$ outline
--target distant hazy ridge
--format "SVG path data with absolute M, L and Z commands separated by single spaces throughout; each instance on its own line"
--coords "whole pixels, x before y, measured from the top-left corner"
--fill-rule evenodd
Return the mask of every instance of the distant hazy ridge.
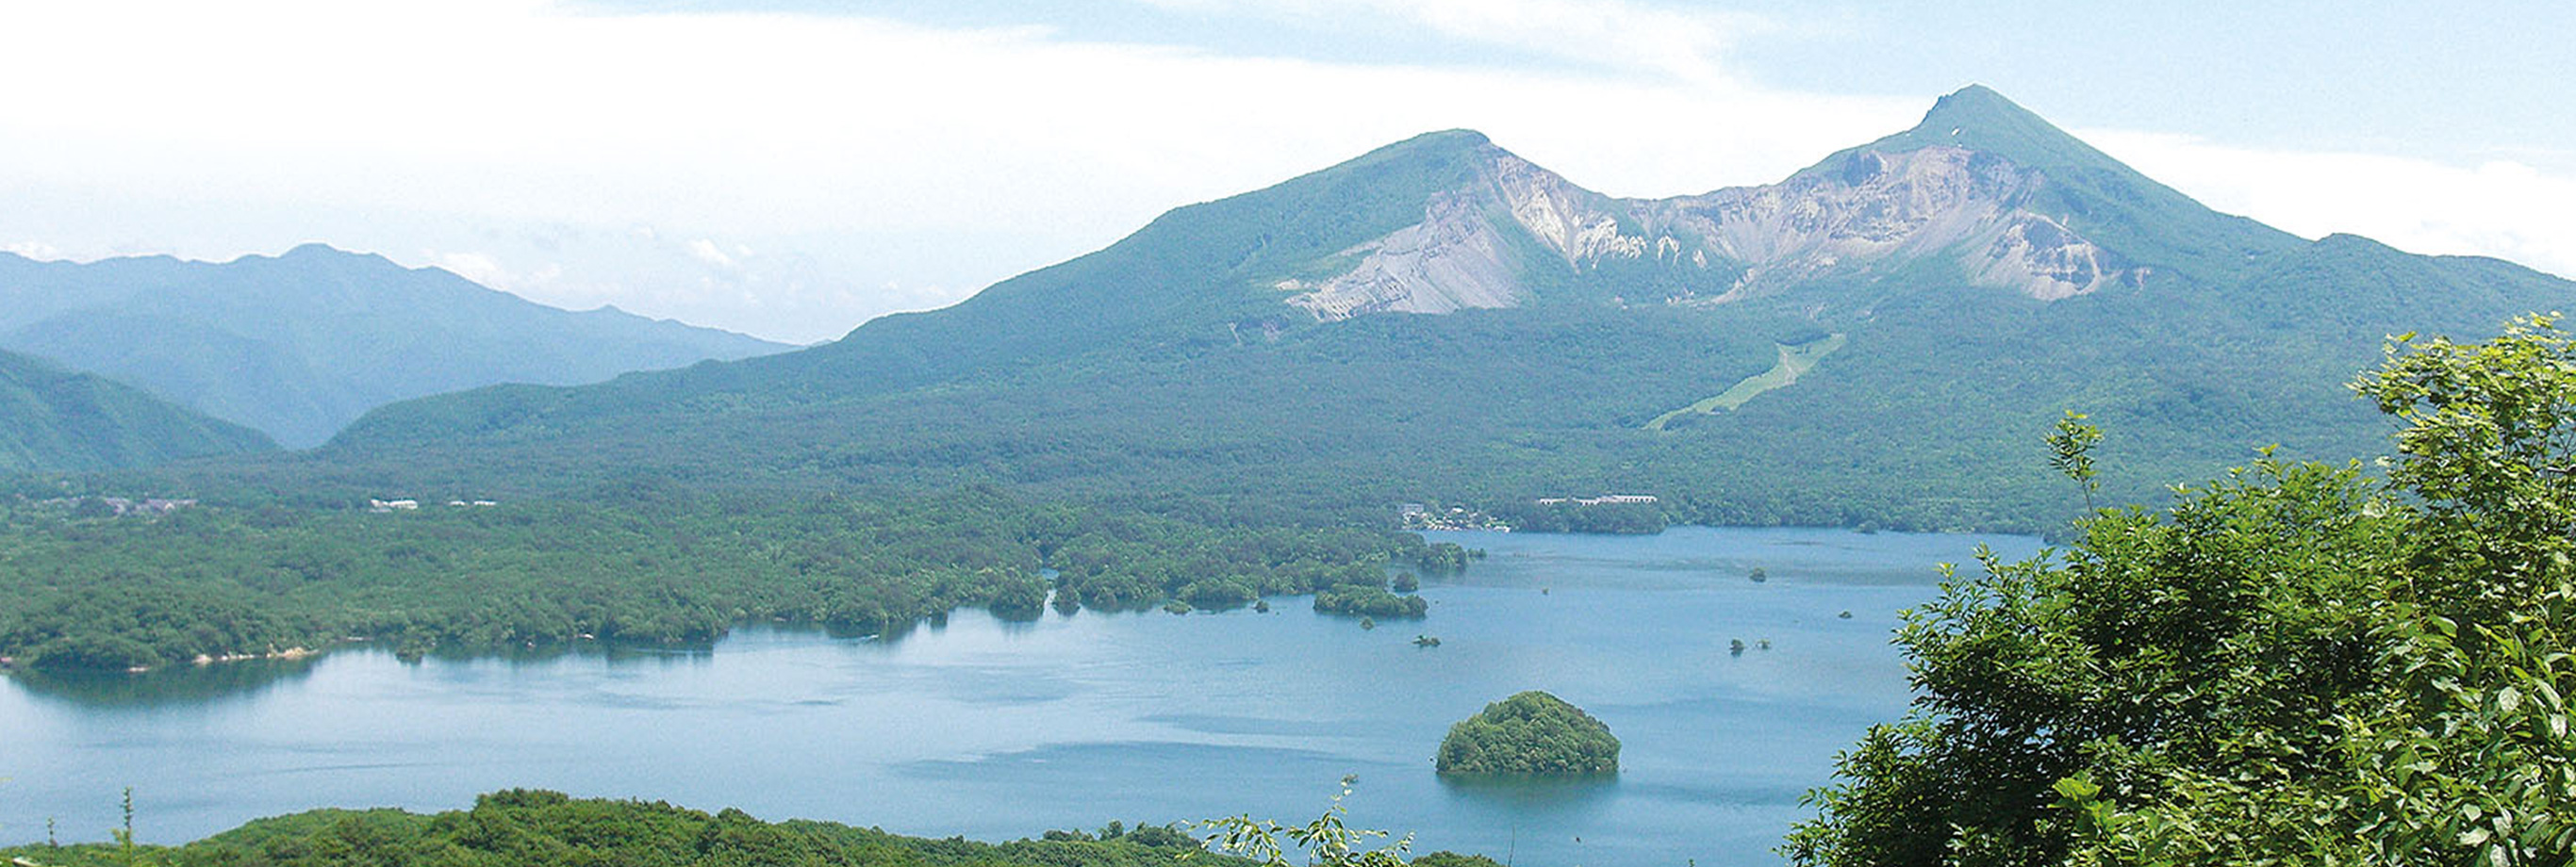
M 393 401 L 506 382 L 566 385 L 599 381 L 627 371 L 678 367 L 706 359 L 735 359 L 787 348 L 738 334 L 643 318 L 612 309 L 575 313 L 530 302 L 437 269 L 406 269 L 382 258 L 306 244 L 278 257 L 251 256 L 218 265 L 159 257 L 111 259 L 91 263 L 39 262 L 0 252 L 0 346 L 127 382 L 215 417 L 260 429 L 292 448 L 317 444 L 369 409 Z

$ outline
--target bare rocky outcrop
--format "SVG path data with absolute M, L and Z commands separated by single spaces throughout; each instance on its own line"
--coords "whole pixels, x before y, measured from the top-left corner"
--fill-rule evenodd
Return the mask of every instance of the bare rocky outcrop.
M 1779 185 L 1721 190 L 1701 196 L 1637 203 L 1655 227 L 1705 239 L 1711 254 L 1749 267 L 1720 301 L 1783 290 L 1841 269 L 1937 257 L 1952 258 L 1975 285 L 2013 290 L 2044 301 L 2088 293 L 2135 276 L 2118 258 L 2046 215 L 2025 207 L 2045 178 L 2039 174 L 1959 147 L 1929 147 L 1900 153 L 1863 152 L 1852 155 L 1840 173 L 1802 176 Z
M 1519 282 L 1510 259 L 1511 247 L 1483 212 L 1483 204 L 1471 195 L 1445 194 L 1432 200 L 1424 221 L 1341 253 L 1363 257 L 1353 270 L 1314 288 L 1297 281 L 1283 281 L 1278 288 L 1302 292 L 1287 301 L 1328 322 L 1379 312 L 1447 313 L 1466 308 L 1512 307 L 1519 302 Z
M 1325 281 L 1282 281 L 1290 303 L 1327 322 L 1377 312 L 1445 313 L 1468 308 L 1513 307 L 1529 299 L 1522 269 L 1544 265 L 1519 251 L 1536 246 L 1578 273 L 1610 259 L 1645 259 L 1671 267 L 1705 270 L 1724 267 L 1741 275 L 1706 303 L 1724 303 L 1781 292 L 1834 273 L 1946 258 L 1974 285 L 2009 290 L 2050 302 L 2141 279 L 2145 273 L 2029 204 L 2048 180 L 2042 173 L 1958 146 L 1933 146 L 1890 153 L 1867 151 L 1852 154 L 1834 172 L 1806 172 L 1783 183 L 1658 200 L 1611 199 L 1488 144 L 1480 183 L 1432 199 L 1422 221 L 1342 253 L 1360 260 L 1350 270 Z
M 1644 254 L 1648 245 L 1643 236 L 1622 233 L 1616 210 L 1627 210 L 1631 204 L 1586 190 L 1556 174 L 1509 153 L 1495 149 L 1491 184 L 1516 223 L 1573 266 L 1608 257 L 1636 258 Z
M 1614 211 L 1617 201 L 1582 188 L 1515 155 L 1489 145 L 1483 181 L 1477 188 L 1438 195 L 1428 204 L 1423 221 L 1340 253 L 1362 258 L 1352 270 L 1319 285 L 1285 280 L 1277 288 L 1299 292 L 1287 300 L 1327 322 L 1377 312 L 1446 313 L 1461 309 L 1511 307 L 1526 299 L 1514 242 L 1506 233 L 1514 225 L 1573 267 L 1606 256 L 1638 256 L 1644 249 L 1643 238 L 1621 234 Z

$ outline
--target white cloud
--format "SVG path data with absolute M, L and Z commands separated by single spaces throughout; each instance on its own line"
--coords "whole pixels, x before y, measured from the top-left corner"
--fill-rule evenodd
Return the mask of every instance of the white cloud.
M 554 295 L 565 272 L 561 263 L 550 262 L 528 270 L 514 270 L 503 263 L 503 258 L 486 252 L 438 251 L 424 251 L 424 257 L 432 264 L 484 286 L 526 296 Z
M 1453 40 L 1508 48 L 1593 66 L 1645 70 L 1704 85 L 1730 82 L 1722 61 L 1724 51 L 1742 36 L 1776 29 L 1768 19 L 1748 13 L 1648 6 L 1626 0 L 1256 0 L 1230 3 L 1217 0 L 1141 0 L 1151 5 L 1204 11 L 1259 12 L 1316 23 L 1329 22 L 1348 27 L 1355 16 L 1374 20 L 1359 27 L 1421 28 Z
M 2232 147 L 2189 136 L 2114 130 L 2084 132 L 2084 137 L 2109 154 L 2219 210 L 2244 215 L 2310 239 L 2337 232 L 2366 236 L 2410 252 L 2495 256 L 2563 276 L 2576 277 L 2576 208 L 2576 176 L 2549 173 L 2517 162 L 2493 161 L 2471 166 L 2372 154 L 2288 151 Z
M 23 240 L 0 245 L 0 250 L 35 260 L 55 260 L 63 257 L 60 249 L 46 242 L 35 240 Z
M 1263 186 L 1426 130 L 1469 126 L 1588 185 L 1623 194 L 1665 194 L 1773 179 L 1834 148 L 1908 124 L 1921 101 L 1800 96 L 1726 84 L 1713 74 L 1724 22 L 1619 2 L 1496 0 L 1500 5 L 1315 0 L 1314 15 L 1356 10 L 1435 39 L 1469 39 L 1603 58 L 1639 57 L 1673 75 L 1325 63 L 1144 46 L 1063 42 L 1035 29 L 943 30 L 863 18 L 766 14 L 592 14 L 539 0 L 475 0 L 419 5 L 270 0 L 217 4 L 163 0 L 99 0 L 13 7 L 8 25 L 23 38 L 0 56 L 0 80 L 25 82 L 0 120 L 0 187 L 34 191 L 0 216 L 0 232 L 32 234 L 81 257 L 148 249 L 214 260 L 317 238 L 374 250 L 494 250 L 473 238 L 542 225 L 665 238 L 735 237 L 777 255 L 808 254 L 798 285 L 815 306 L 742 311 L 690 294 L 697 276 L 649 271 L 651 243 L 620 246 L 626 267 L 569 276 L 546 291 L 625 284 L 619 306 L 800 340 L 835 334 L 867 317 L 916 305 L 921 293 L 847 292 L 822 286 L 977 286 L 1101 247 L 1169 208 Z M 90 215 L 112 201 L 128 210 Z
M 512 282 L 508 273 L 492 256 L 482 253 L 466 252 L 431 253 L 432 260 L 439 267 L 486 286 L 500 288 Z
M 529 218 L 624 218 L 621 223 L 867 226 L 989 220 L 997 206 L 1113 205 L 1119 227 L 1179 200 L 1234 192 L 1415 132 L 1471 124 L 1507 138 L 1582 140 L 1642 127 L 1666 134 L 1672 153 L 1787 151 L 1813 156 L 1815 134 L 1759 122 L 1802 101 L 1812 116 L 1885 100 L 1800 98 L 1733 88 L 1423 67 L 1335 65 L 1133 46 L 1052 42 L 1036 31 L 942 31 L 868 19 L 750 14 L 583 16 L 537 0 L 473 0 L 429 6 L 264 0 L 232 4 L 102 0 L 39 6 L 21 31 L 49 34 L 0 58 L 0 74 L 53 86 L 23 89 L 4 123 L 23 173 L 77 175 L 228 195 L 357 200 Z M 1502 0 L 1501 13 L 1480 17 L 1461 5 L 1358 2 L 1453 32 L 1509 42 L 1556 36 L 1571 52 L 1612 58 L 1641 40 L 1702 65 L 1714 37 L 1700 18 L 1614 3 Z M 1136 191 L 1111 200 L 1075 181 L 1078 174 Z M 1566 130 L 1575 112 L 1599 133 Z
M 721 268 L 731 268 L 737 266 L 737 260 L 709 239 L 698 239 L 688 242 L 687 247 L 689 254 L 704 263 Z

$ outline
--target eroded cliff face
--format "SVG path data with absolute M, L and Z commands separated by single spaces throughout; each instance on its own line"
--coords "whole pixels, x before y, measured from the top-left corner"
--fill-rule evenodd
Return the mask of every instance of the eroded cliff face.
M 1558 175 L 1511 154 L 1496 149 L 1491 183 L 1514 222 L 1569 264 L 1577 266 L 1606 257 L 1637 258 L 1645 253 L 1649 242 L 1641 235 L 1623 234 L 1617 212 L 1633 210 L 1633 202 L 1613 199 L 1577 186 Z
M 1748 266 L 1719 302 L 1777 292 L 1840 270 L 1938 257 L 1952 259 L 1975 285 L 2007 289 L 2045 301 L 2085 294 L 2137 276 L 2125 263 L 2053 218 L 2026 207 L 2045 177 L 2002 160 L 1957 147 L 1929 147 L 1901 153 L 1860 152 L 1833 175 L 1807 175 L 1776 185 L 1722 190 L 1701 196 L 1636 203 L 1650 225 L 1670 234 L 1703 238 L 1711 255 Z
M 1699 303 L 1724 303 L 1789 291 L 1820 277 L 1946 258 L 1971 282 L 2051 302 L 2142 279 L 2146 273 L 2030 205 L 2047 177 L 2002 159 L 1959 147 L 1935 146 L 1894 153 L 1859 152 L 1833 172 L 1810 172 L 1778 184 L 1658 200 L 1611 200 L 1505 151 L 1488 146 L 1487 163 L 1474 187 L 1442 195 L 1428 204 L 1423 221 L 1343 252 L 1359 261 L 1347 272 L 1322 282 L 1282 281 L 1290 303 L 1327 322 L 1374 312 L 1446 313 L 1461 309 L 1516 306 L 1529 300 L 1526 268 L 1563 267 L 1579 273 L 1614 259 L 1652 259 L 1659 265 L 1738 275 L 1713 294 L 1674 299 Z
M 1447 313 L 1461 309 L 1511 307 L 1527 300 L 1521 269 L 1532 265 L 1521 252 L 1527 243 L 1512 236 L 1523 231 L 1570 268 L 1607 256 L 1636 256 L 1645 248 L 1642 237 L 1622 234 L 1612 208 L 1622 203 L 1585 189 L 1501 149 L 1489 147 L 1477 187 L 1436 196 L 1427 206 L 1424 221 L 1339 253 L 1338 257 L 1361 257 L 1353 269 L 1320 284 L 1294 280 L 1280 282 L 1277 288 L 1298 293 L 1286 300 L 1328 322 L 1376 312 Z
M 1514 307 L 1521 299 L 1520 281 L 1512 263 L 1512 246 L 1484 212 L 1484 205 L 1477 196 L 1453 193 L 1436 197 L 1430 204 L 1424 221 L 1342 252 L 1341 256 L 1362 256 L 1357 267 L 1316 287 L 1296 280 L 1282 281 L 1277 288 L 1300 292 L 1287 301 L 1309 311 L 1322 321 L 1335 321 L 1373 312 L 1449 313 L 1464 308 Z

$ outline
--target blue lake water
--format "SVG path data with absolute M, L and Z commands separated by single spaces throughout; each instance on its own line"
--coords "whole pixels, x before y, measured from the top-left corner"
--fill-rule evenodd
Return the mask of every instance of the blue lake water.
M 1900 611 L 1935 594 L 1936 561 L 1967 562 L 1980 540 L 2015 559 L 2036 551 L 2037 539 L 1783 529 L 1678 528 L 1654 537 L 1433 533 L 1491 554 L 1462 576 L 1425 583 L 1430 618 L 1362 630 L 1354 620 L 1313 615 L 1302 598 L 1275 599 L 1273 613 L 1058 615 L 1012 624 L 969 611 L 887 642 L 773 628 L 742 629 L 706 650 L 616 650 L 403 663 L 379 649 L 342 650 L 304 662 L 263 662 L 87 680 L 0 677 L 0 842 L 41 841 L 50 816 L 64 841 L 106 839 L 122 788 L 133 786 L 139 837 L 160 843 L 195 839 L 253 818 L 325 806 L 459 809 L 482 791 L 519 786 L 885 827 L 897 833 L 1002 840 L 1117 821 L 1156 823 L 1236 814 L 1304 821 L 1324 809 L 1344 774 L 1359 778 L 1348 804 L 1355 825 L 1414 832 L 1416 853 L 1447 848 L 1535 864 L 1769 865 L 1804 791 L 1827 781 L 1833 756 L 1872 723 L 1902 715 L 1909 701 L 1902 661 L 1887 641 Z M 1600 717 L 1625 743 L 1616 780 L 1545 785 L 1457 785 L 1435 776 L 1429 759 L 1449 724 L 1524 689 L 1547 689 Z M 1417 633 L 1442 638 L 1439 648 L 1415 648 Z

